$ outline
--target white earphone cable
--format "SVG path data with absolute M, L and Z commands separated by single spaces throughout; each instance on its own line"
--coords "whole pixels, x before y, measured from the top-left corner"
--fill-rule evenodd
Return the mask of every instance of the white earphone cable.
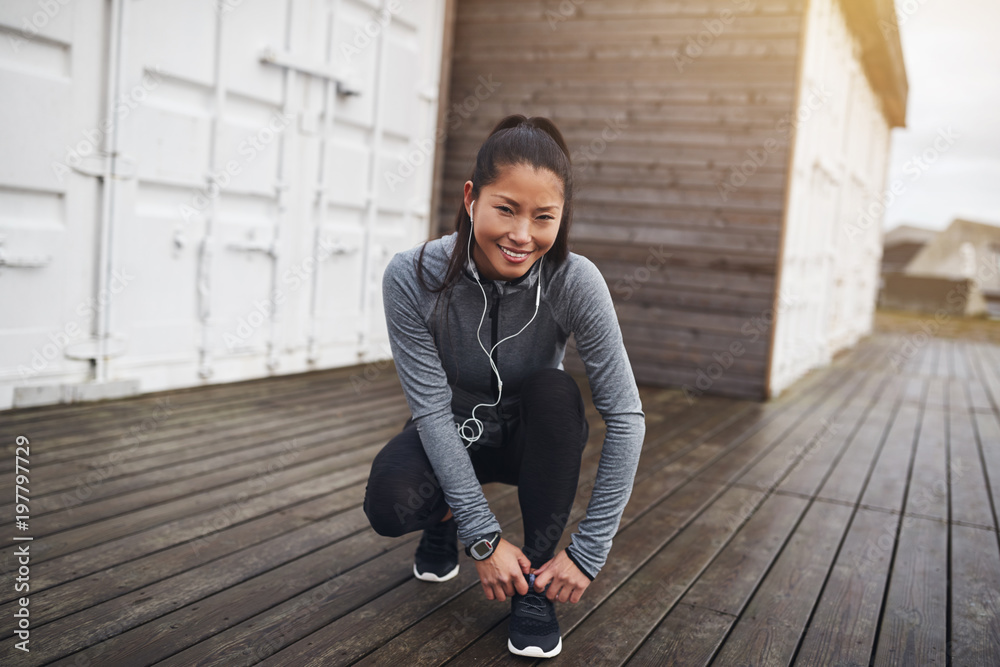
M 498 396 L 495 402 L 490 404 L 482 403 L 476 405 L 473 409 L 470 418 L 465 420 L 461 425 L 456 423 L 460 437 L 464 440 L 468 441 L 467 448 L 481 437 L 484 431 L 484 426 L 481 420 L 475 418 L 475 410 L 482 406 L 496 406 L 500 401 L 502 394 L 503 383 L 496 365 L 492 357 L 492 351 L 503 342 L 518 335 L 526 329 L 534 319 L 537 314 L 540 302 L 541 280 L 541 264 L 544 260 L 544 254 L 539 260 L 538 288 L 536 292 L 535 311 L 530 320 L 516 333 L 499 340 L 488 352 L 482 342 L 479 333 L 488 308 L 488 301 L 485 291 L 479 279 L 472 257 L 471 249 L 473 232 L 473 220 L 472 209 L 476 200 L 473 200 L 470 206 L 469 262 L 483 295 L 484 301 L 484 310 L 476 333 L 477 341 L 489 360 L 491 367 L 497 378 L 498 384 Z M 467 423 L 473 422 L 472 427 Z M 479 429 L 474 431 L 473 426 Z

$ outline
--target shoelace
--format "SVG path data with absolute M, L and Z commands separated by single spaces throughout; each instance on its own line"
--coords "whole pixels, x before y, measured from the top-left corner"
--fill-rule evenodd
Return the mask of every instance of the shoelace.
M 529 574 L 529 593 L 522 597 L 521 602 L 523 606 L 538 612 L 540 614 L 547 614 L 547 601 L 543 593 L 536 592 L 533 587 L 534 586 L 535 574 Z

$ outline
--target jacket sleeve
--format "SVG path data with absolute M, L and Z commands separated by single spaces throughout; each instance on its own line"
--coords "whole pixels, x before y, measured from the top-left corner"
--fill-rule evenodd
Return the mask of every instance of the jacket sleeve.
M 638 390 L 624 344 L 613 302 L 607 284 L 599 270 L 589 259 L 582 258 L 580 276 L 574 283 L 568 314 L 579 354 L 585 366 L 594 402 L 606 425 L 606 431 L 594 484 L 585 517 L 572 535 L 567 555 L 592 580 L 605 563 L 631 492 L 645 435 L 645 421 Z
M 451 408 L 452 392 L 432 335 L 419 310 L 418 285 L 415 272 L 408 264 L 411 260 L 408 255 L 397 254 L 389 262 L 382 280 L 383 303 L 390 345 L 397 372 L 423 447 L 456 520 L 459 538 L 466 546 L 484 534 L 501 530 L 499 523 L 491 511 L 476 475 L 464 442 L 460 438 Z

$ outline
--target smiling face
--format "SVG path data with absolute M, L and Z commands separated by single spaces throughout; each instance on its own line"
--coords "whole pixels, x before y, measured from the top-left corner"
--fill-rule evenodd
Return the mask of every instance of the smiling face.
M 558 176 L 548 169 L 537 169 L 527 165 L 516 165 L 503 168 L 495 182 L 481 188 L 473 204 L 472 181 L 465 183 L 465 208 L 471 211 L 475 241 L 473 248 L 473 259 L 480 275 L 487 279 L 510 281 L 522 276 L 553 246 L 558 234 L 564 205 L 563 186 Z

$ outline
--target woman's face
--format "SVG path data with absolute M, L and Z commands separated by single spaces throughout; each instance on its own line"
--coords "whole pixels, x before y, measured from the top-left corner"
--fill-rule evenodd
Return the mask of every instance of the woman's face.
M 465 183 L 465 204 L 473 220 L 474 245 L 473 256 L 478 272 L 486 279 L 510 281 L 523 275 L 552 247 L 558 234 L 564 203 L 562 182 L 556 174 L 546 168 L 539 169 L 526 165 L 502 167 L 499 178 L 492 184 L 482 187 L 473 205 L 471 180 Z

